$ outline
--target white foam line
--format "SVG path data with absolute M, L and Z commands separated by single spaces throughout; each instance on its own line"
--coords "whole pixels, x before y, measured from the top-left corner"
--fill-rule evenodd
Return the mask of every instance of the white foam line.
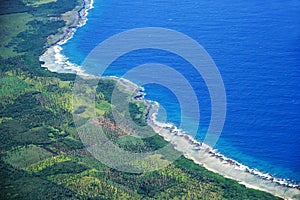
M 73 63 L 71 63 L 67 57 L 61 54 L 62 49 L 61 45 L 65 44 L 68 40 L 72 38 L 77 29 L 78 28 L 86 24 L 87 20 L 88 11 L 93 8 L 94 1 L 92 0 L 83 0 L 84 7 L 82 8 L 81 8 L 80 12 L 75 12 L 80 15 L 77 20 L 75 27 L 70 28 L 70 27 L 65 31 L 65 35 L 55 44 L 51 46 L 40 56 L 39 60 L 43 63 L 41 66 L 47 69 L 52 72 L 63 73 L 73 73 L 83 75 L 87 75 L 81 67 Z

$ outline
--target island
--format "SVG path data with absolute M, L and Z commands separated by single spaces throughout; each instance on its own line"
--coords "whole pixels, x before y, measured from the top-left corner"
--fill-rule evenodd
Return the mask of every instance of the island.
M 0 88 L 0 156 L 0 186 L 1 199 L 208 199 L 296 199 L 300 198 L 299 188 L 292 185 L 285 185 L 271 177 L 260 175 L 236 162 L 219 154 L 209 147 L 202 143 L 194 140 L 174 127 L 166 124 L 160 124 L 155 118 L 158 105 L 143 99 L 143 94 L 140 88 L 128 81 L 113 77 L 97 78 L 95 105 L 96 117 L 88 123 L 101 129 L 105 135 L 113 144 L 127 151 L 136 153 L 154 151 L 167 145 L 171 145 L 173 151 L 182 154 L 178 159 L 162 168 L 138 173 L 129 173 L 112 168 L 96 159 L 82 142 L 73 119 L 74 114 L 83 120 L 88 119 L 89 111 L 85 105 L 79 103 L 73 108 L 73 90 L 77 73 L 83 75 L 86 81 L 93 81 L 94 77 L 84 74 L 80 67 L 67 62 L 64 57 L 59 57 L 61 49 L 60 45 L 72 37 L 77 28 L 85 24 L 88 10 L 92 8 L 92 1 L 86 0 L 5 0 L 1 3 L 0 16 L 1 27 Z M 120 115 L 130 118 L 142 128 L 137 130 L 129 126 L 115 124 L 112 112 L 111 94 L 116 86 L 122 94 L 127 95 L 126 100 L 129 105 L 129 114 L 119 110 Z M 218 169 L 224 168 L 225 173 L 227 169 L 240 168 L 233 172 L 259 178 L 252 183 L 258 180 L 268 181 L 275 190 L 270 192 L 267 188 L 261 188 L 265 183 L 254 185 L 248 185 L 239 180 L 233 180 L 228 174 L 223 174 L 209 163 L 219 162 Z M 156 154 L 149 159 L 159 163 L 165 163 L 168 159 Z M 134 134 L 146 130 L 150 132 L 151 137 L 145 138 L 134 137 Z M 199 152 L 203 153 L 202 157 L 210 161 L 205 164 L 199 158 Z

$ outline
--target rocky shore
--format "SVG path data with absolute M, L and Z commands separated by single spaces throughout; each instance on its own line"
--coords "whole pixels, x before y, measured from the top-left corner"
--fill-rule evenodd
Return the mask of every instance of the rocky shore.
M 87 20 L 88 11 L 93 8 L 93 0 L 80 0 L 82 1 L 80 5 L 76 6 L 75 9 L 66 13 L 61 16 L 61 19 L 65 21 L 66 22 L 66 26 L 58 30 L 58 33 L 49 37 L 47 47 L 50 47 L 57 44 L 61 45 L 65 43 L 71 38 L 78 28 L 86 24 Z

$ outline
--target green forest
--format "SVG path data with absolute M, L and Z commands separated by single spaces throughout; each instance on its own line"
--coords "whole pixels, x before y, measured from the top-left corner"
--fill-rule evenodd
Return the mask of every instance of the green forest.
M 53 73 L 42 68 L 39 58 L 52 43 L 48 40 L 50 36 L 62 34 L 60 28 L 71 25 L 69 21 L 61 15 L 73 9 L 78 10 L 82 4 L 82 0 L 1 0 L 0 8 L 0 32 L 1 36 L 0 47 L 1 54 L 0 61 L 0 199 L 137 199 L 205 199 L 209 200 L 218 199 L 237 199 L 242 200 L 253 199 L 281 199 L 264 192 L 247 188 L 235 181 L 211 172 L 187 159 L 182 156 L 174 162 L 165 168 L 150 172 L 136 174 L 123 172 L 110 168 L 97 160 L 86 150 L 79 137 L 73 119 L 73 113 L 85 119 L 85 105 L 78 105 L 75 111 L 72 105 L 72 90 L 74 86 L 75 75 Z M 112 105 L 110 97 L 113 89 L 117 86 L 122 93 L 122 89 L 114 80 L 100 79 L 96 89 L 96 108 L 97 114 L 106 126 L 102 127 L 104 133 L 119 147 L 131 152 L 143 152 L 152 151 L 168 144 L 160 136 L 156 135 L 143 139 L 130 136 L 123 127 L 113 127 L 114 121 L 112 115 L 112 108 L 118 106 Z M 133 119 L 141 128 L 136 132 L 153 131 L 146 123 L 145 118 L 146 107 L 139 102 L 135 101 L 128 95 L 126 99 L 129 106 L 129 114 L 124 114 L 122 110 L 118 110 L 121 116 Z

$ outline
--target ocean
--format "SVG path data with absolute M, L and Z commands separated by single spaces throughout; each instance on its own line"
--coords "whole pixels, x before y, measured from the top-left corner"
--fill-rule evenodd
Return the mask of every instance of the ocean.
M 255 1 L 215 1 L 201 0 L 173 1 L 163 0 L 143 1 L 129 0 L 119 1 L 113 0 L 107 1 L 95 0 L 93 9 L 89 11 L 87 24 L 77 30 L 72 39 L 62 46 L 62 52 L 71 62 L 81 65 L 87 55 L 100 43 L 113 35 L 133 28 L 156 27 L 166 28 L 181 32 L 194 39 L 206 49 L 218 67 L 224 83 L 227 97 L 227 110 L 225 124 L 221 135 L 215 147 L 219 152 L 248 166 L 259 171 L 271 174 L 276 177 L 288 179 L 300 183 L 300 119 L 299 115 L 300 107 L 300 2 L 296 0 L 279 1 L 275 0 Z M 199 126 L 196 139 L 203 140 L 211 119 L 211 105 L 209 93 L 204 81 L 197 76 L 191 64 L 179 56 L 169 52 L 153 49 L 144 49 L 128 53 L 115 60 L 104 74 L 120 77 L 129 70 L 139 65 L 147 63 L 159 63 L 171 66 L 187 78 L 196 92 L 199 102 L 201 120 Z M 156 84 L 150 84 L 144 86 L 147 99 L 158 101 L 163 108 L 158 115 L 159 119 L 179 125 L 181 115 L 179 102 L 169 89 Z M 188 127 L 182 127 L 188 133 Z

